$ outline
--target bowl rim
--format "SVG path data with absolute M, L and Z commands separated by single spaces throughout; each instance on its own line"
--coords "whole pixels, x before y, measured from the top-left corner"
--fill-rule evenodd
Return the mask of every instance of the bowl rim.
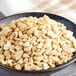
M 13 68 L 6 66 L 2 64 L 0 64 L 0 66 L 3 70 L 4 69 L 11 71 L 14 71 L 28 73 L 32 73 L 45 72 L 51 72 L 59 70 L 65 67 L 70 65 L 71 64 L 75 61 L 76 61 L 76 52 L 74 57 L 75 58 L 73 58 L 69 61 L 66 63 L 60 65 L 54 68 L 49 69 L 51 68 L 44 70 L 32 71 L 21 70 L 17 70 Z M 1 21 L 5 19 L 10 18 L 10 17 L 19 15 L 23 14 L 35 14 L 33 13 L 37 14 L 41 14 L 52 15 L 66 20 L 69 22 L 70 22 L 75 25 L 76 25 L 75 23 L 68 19 L 64 17 L 54 14 L 43 12 L 25 12 L 23 13 L 15 14 L 5 17 L 1 19 L 0 20 Z M 31 16 L 32 15 L 30 15 L 30 16 Z

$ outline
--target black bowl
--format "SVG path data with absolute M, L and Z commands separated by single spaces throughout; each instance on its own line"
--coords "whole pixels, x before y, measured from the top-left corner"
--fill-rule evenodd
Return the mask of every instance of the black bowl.
M 73 56 L 72 60 L 71 60 L 68 62 L 64 64 L 60 65 L 55 68 L 46 70 L 34 71 L 25 71 L 21 70 L 21 71 L 16 70 L 13 68 L 8 67 L 1 64 L 0 63 L 0 67 L 3 72 L 2 74 L 4 74 L 1 76 L 47 76 L 62 69 L 65 67 L 66 67 L 72 63 L 76 60 L 76 53 L 74 53 Z M 74 32 L 74 36 L 76 36 L 76 29 L 75 31 L 76 27 L 76 24 L 69 20 L 63 17 L 56 15 L 48 13 L 36 12 L 32 12 L 28 13 L 25 13 L 17 14 L 6 17 L 2 19 L 0 19 L 0 24 L 8 24 L 13 20 L 15 20 L 22 17 L 26 17 L 30 16 L 41 17 L 45 15 L 46 15 L 55 20 L 64 24 L 67 28 L 68 29 Z

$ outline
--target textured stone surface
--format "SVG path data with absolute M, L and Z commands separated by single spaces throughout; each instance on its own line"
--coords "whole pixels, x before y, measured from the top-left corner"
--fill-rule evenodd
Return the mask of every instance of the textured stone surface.
M 55 73 L 49 76 L 76 76 L 76 62 L 67 67 L 62 70 L 60 70 L 60 71 Z
M 0 19 L 5 17 L 0 11 Z

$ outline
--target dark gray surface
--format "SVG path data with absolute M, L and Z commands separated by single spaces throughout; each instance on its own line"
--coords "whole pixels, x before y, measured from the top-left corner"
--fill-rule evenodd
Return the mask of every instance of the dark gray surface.
M 60 70 L 60 71 L 55 73 L 49 76 L 76 76 L 76 62 L 67 67 L 62 70 Z
M 0 19 L 5 17 L 0 11 Z

